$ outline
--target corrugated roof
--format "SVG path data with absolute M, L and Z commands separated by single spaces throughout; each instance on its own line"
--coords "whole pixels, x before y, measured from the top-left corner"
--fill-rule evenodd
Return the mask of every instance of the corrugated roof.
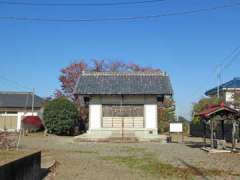
M 220 85 L 220 90 L 233 88 L 234 89 L 240 88 L 240 78 L 238 77 L 239 78 L 235 78 L 232 80 Z M 205 94 L 207 95 L 216 94 L 217 92 L 218 87 L 215 87 L 215 88 L 208 90 Z
M 159 72 L 133 72 L 129 73 L 123 72 L 87 72 L 81 74 L 76 85 L 75 90 L 75 94 L 84 95 L 172 95 L 173 92 L 169 76 L 165 73 Z
M 0 92 L 0 108 L 30 108 L 32 105 L 32 93 L 28 92 Z M 36 95 L 34 97 L 34 107 L 36 108 L 40 108 L 45 100 Z

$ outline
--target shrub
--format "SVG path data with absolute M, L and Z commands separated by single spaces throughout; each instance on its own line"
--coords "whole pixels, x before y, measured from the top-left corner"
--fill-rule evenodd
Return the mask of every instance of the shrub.
M 79 119 L 79 113 L 77 109 L 73 103 L 67 99 L 62 97 L 62 98 L 55 99 L 47 103 L 44 110 L 43 116 L 45 127 L 47 128 L 48 132 L 53 134 L 60 135 L 71 135 L 73 131 L 73 129 Z

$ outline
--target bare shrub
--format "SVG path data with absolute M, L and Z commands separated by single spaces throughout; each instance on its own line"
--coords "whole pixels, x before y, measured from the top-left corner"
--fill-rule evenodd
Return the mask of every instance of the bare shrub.
M 17 135 L 17 133 L 9 132 L 2 131 L 1 133 L 0 131 L 0 149 L 3 150 L 7 150 L 12 149 L 16 147 Z

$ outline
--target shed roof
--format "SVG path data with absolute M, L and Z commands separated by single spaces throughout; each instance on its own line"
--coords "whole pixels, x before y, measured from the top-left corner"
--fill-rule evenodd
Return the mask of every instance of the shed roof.
M 165 73 L 159 72 L 83 72 L 80 76 L 76 85 L 75 90 L 75 94 L 82 95 L 172 95 L 173 92 L 169 76 Z
M 226 105 L 222 102 L 220 105 L 212 106 L 205 109 L 199 113 L 195 115 L 207 118 L 211 117 L 210 116 L 219 112 L 226 112 L 236 114 L 238 113 L 238 111 Z
M 227 89 L 237 89 L 239 88 L 240 90 L 240 77 L 237 77 L 233 79 L 232 80 L 220 85 L 220 90 Z M 208 90 L 205 94 L 207 95 L 216 94 L 217 92 L 218 87 L 215 87 L 215 88 Z
M 28 92 L 0 92 L 0 108 L 30 108 L 32 105 L 32 93 Z M 42 105 L 44 101 L 44 99 L 36 95 L 34 97 L 34 107 L 36 108 L 40 108 Z

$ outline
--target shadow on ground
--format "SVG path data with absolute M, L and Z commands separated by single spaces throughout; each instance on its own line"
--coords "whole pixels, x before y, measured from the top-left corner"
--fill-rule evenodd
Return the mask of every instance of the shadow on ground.
M 189 147 L 192 148 L 200 148 L 210 146 L 208 145 L 207 145 L 203 142 L 199 142 L 187 141 L 189 142 L 185 142 L 184 144 Z
M 51 171 L 49 169 L 45 168 L 41 168 L 40 173 L 40 179 L 42 180 L 48 176 Z
M 201 177 L 202 179 L 207 180 L 208 180 L 208 179 L 202 171 L 198 168 L 192 165 L 191 165 L 185 161 L 181 159 L 178 159 L 181 163 L 194 172 L 192 173 L 194 174 Z

